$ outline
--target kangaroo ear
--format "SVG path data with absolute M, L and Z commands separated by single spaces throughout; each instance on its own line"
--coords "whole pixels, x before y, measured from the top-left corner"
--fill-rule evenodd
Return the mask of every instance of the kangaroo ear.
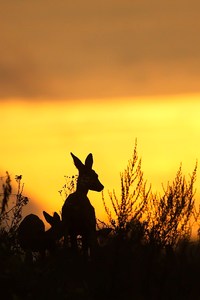
M 44 215 L 46 221 L 51 225 L 52 225 L 53 221 L 53 217 L 47 213 L 48 212 L 43 211 L 43 215 Z
M 81 170 L 84 166 L 82 162 L 81 162 L 79 158 L 77 158 L 72 152 L 71 155 L 73 159 L 75 165 L 78 170 Z
M 54 221 L 59 222 L 60 221 L 60 217 L 58 213 L 56 212 L 55 211 L 53 217 Z
M 85 161 L 85 166 L 90 169 L 92 169 L 93 161 L 93 157 L 91 153 L 87 156 L 87 157 Z

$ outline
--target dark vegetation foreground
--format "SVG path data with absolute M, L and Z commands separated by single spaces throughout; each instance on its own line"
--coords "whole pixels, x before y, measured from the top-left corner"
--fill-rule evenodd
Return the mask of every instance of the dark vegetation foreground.
M 81 254 L 75 255 L 68 253 L 61 249 L 53 256 L 49 256 L 42 260 L 38 259 L 32 264 L 25 264 L 20 253 L 2 253 L 4 249 L 1 249 L 0 275 L 1 293 L 1 299 L 29 299 L 33 300 L 38 299 L 125 299 L 200 299 L 200 290 L 199 286 L 200 270 L 200 247 L 199 243 L 189 244 L 184 242 L 174 253 L 170 248 L 168 252 L 149 245 L 142 245 L 141 243 L 130 240 L 123 240 L 117 236 L 110 237 L 107 245 L 100 248 L 95 259 L 90 261 L 90 260 L 83 258 Z
M 23 196 L 23 186 L 21 182 L 21 176 L 15 176 L 18 185 L 17 192 L 13 195 L 9 173 L 2 180 L 2 186 L 0 216 L 0 300 L 40 300 L 53 299 L 62 300 L 129 299 L 141 300 L 146 299 L 168 300 L 175 299 L 200 299 L 200 289 L 199 285 L 200 273 L 200 241 L 199 237 L 200 209 L 196 206 L 194 185 L 196 178 L 197 164 L 188 180 L 182 173 L 181 165 L 173 181 L 164 187 L 162 195 L 153 193 L 144 178 L 141 168 L 141 161 L 138 157 L 135 144 L 133 156 L 129 161 L 126 169 L 120 175 L 121 194 L 118 196 L 114 190 L 106 196 L 102 193 L 102 199 L 107 217 L 107 221 L 103 222 L 97 219 L 97 225 L 98 247 L 91 258 L 82 253 L 80 240 L 78 253 L 63 247 L 63 238 L 58 242 L 55 251 L 51 253 L 47 252 L 45 257 L 40 257 L 39 253 L 34 253 L 34 261 L 26 261 L 24 251 L 20 248 L 18 240 L 18 230 L 22 217 L 23 207 L 28 203 L 28 199 Z M 60 193 L 65 198 L 72 192 L 76 183 L 76 177 L 73 176 L 64 186 Z M 196 239 L 192 240 L 192 234 L 196 228 Z

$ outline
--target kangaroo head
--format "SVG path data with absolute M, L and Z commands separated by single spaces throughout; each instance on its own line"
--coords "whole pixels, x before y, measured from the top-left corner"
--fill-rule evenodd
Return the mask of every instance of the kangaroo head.
M 44 211 L 43 210 L 43 214 L 45 218 L 45 219 L 52 227 L 55 226 L 61 222 L 60 217 L 57 212 L 54 212 L 53 216 L 52 216 L 46 212 Z
M 46 220 L 51 226 L 51 227 L 48 231 L 48 233 L 52 239 L 56 239 L 61 237 L 62 235 L 62 223 L 60 217 L 57 212 L 54 212 L 53 216 L 44 211 L 43 210 L 43 214 Z
M 98 176 L 94 170 L 92 169 L 93 161 L 93 157 L 91 153 L 87 156 L 85 160 L 85 164 L 82 163 L 81 160 L 72 153 L 71 153 L 74 163 L 79 172 L 78 183 L 81 186 L 89 190 L 98 191 L 98 192 L 102 191 L 104 187 L 101 183 L 98 178 Z

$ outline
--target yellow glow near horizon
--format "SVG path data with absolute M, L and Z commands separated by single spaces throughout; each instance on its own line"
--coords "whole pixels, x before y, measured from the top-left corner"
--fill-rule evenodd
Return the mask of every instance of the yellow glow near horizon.
M 7 170 L 13 175 L 22 173 L 25 184 L 25 192 L 32 201 L 38 205 L 40 210 L 45 210 L 49 212 L 60 211 L 63 202 L 58 192 L 65 182 L 64 175 L 73 175 L 77 173 L 70 155 L 71 151 L 83 161 L 87 154 L 92 152 L 94 157 L 94 168 L 105 187 L 105 195 L 107 190 L 117 189 L 119 185 L 119 174 L 126 166 L 128 160 L 131 156 L 136 137 L 138 141 L 138 153 L 142 158 L 142 167 L 146 179 L 152 186 L 154 191 L 161 190 L 161 184 L 173 179 L 181 161 L 183 165 L 183 170 L 186 175 L 192 172 L 196 161 L 200 156 L 200 95 L 182 95 L 177 96 L 166 96 L 141 98 L 70 101 L 25 102 L 18 100 L 0 102 L 1 122 L 0 136 L 1 140 L 0 154 L 1 158 L 0 176 Z M 97 218 L 103 218 L 104 213 L 100 194 L 91 191 L 89 197 L 96 210 Z

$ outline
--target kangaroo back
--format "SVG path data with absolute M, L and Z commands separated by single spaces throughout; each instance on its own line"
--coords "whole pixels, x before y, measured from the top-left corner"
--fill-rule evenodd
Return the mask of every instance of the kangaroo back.
M 26 216 L 20 224 L 18 230 L 18 238 L 20 246 L 25 250 L 38 251 L 42 250 L 44 247 L 44 242 L 43 244 L 45 230 L 45 226 L 43 222 L 37 215 L 31 214 Z

